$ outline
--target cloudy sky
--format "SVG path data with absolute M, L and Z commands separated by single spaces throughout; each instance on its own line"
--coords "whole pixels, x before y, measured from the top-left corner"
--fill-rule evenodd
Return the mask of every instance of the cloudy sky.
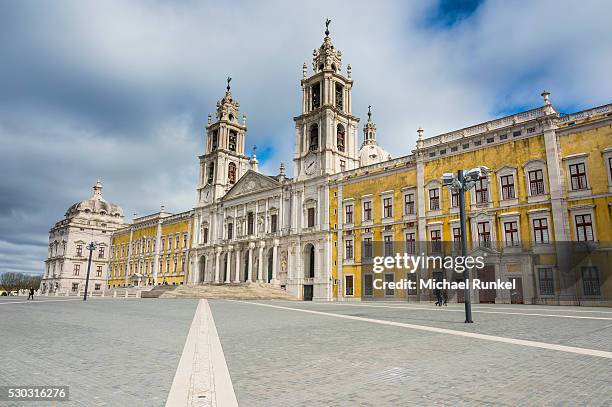
M 294 136 L 292 117 L 299 113 L 302 63 L 311 62 L 312 50 L 322 43 L 325 18 L 330 17 L 333 42 L 343 53 L 343 64 L 352 64 L 354 81 L 353 112 L 364 119 L 368 104 L 372 104 L 380 143 L 395 156 L 407 155 L 413 147 L 419 125 L 431 136 L 541 104 L 540 91 L 547 88 L 558 111 L 569 112 L 612 102 L 612 23 L 612 3 L 605 1 L 414 1 L 410 2 L 340 1 L 277 2 L 165 1 L 0 1 L 0 172 L 0 271 L 42 272 L 50 226 L 62 218 L 68 206 L 89 196 L 96 178 L 103 179 L 105 199 L 121 205 L 127 215 L 153 213 L 162 204 L 175 213 L 194 206 L 198 155 L 203 152 L 205 120 L 223 94 L 227 75 L 233 76 L 232 90 L 248 120 L 248 145 L 257 144 L 262 170 L 274 174 L 282 160 L 290 171 Z

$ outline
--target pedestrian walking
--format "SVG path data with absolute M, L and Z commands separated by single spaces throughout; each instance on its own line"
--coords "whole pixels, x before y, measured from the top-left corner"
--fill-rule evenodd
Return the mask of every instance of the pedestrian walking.
M 446 306 L 447 306 L 448 298 L 448 292 L 445 288 L 442 292 L 443 305 Z
M 436 306 L 442 306 L 442 294 L 440 290 L 436 288 L 434 292 L 434 296 L 435 295 L 437 300 L 435 303 Z
M 34 298 L 34 289 L 32 286 L 29 290 L 29 292 L 27 300 L 33 300 Z

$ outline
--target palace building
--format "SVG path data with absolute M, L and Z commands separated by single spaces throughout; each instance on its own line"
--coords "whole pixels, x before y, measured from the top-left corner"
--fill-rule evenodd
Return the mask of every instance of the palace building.
M 113 226 L 109 252 L 107 288 L 140 285 L 223 284 L 270 283 L 304 300 L 388 300 L 429 301 L 432 290 L 376 289 L 375 278 L 389 283 L 424 278 L 462 280 L 456 271 L 432 267 L 411 272 L 391 269 L 381 273 L 372 273 L 372 256 L 399 253 L 456 255 L 459 232 L 458 198 L 440 183 L 443 173 L 483 166 L 491 169 L 466 196 L 469 251 L 486 257 L 485 267 L 475 276 L 484 281 L 513 281 L 514 290 L 478 290 L 472 296 L 476 302 L 581 303 L 612 305 L 611 253 L 612 227 L 612 104 L 567 115 L 558 114 L 545 91 L 541 107 L 428 138 L 420 128 L 416 147 L 406 146 L 410 154 L 395 159 L 376 142 L 376 126 L 369 108 L 362 139 L 359 143 L 359 119 L 353 113 L 351 65 L 343 67 L 342 54 L 326 31 L 322 45 L 314 50 L 311 68 L 304 62 L 301 82 L 301 110 L 295 118 L 295 149 L 293 157 L 293 178 L 288 177 L 281 162 L 278 173 L 267 175 L 260 172 L 255 151 L 249 156 L 246 151 L 247 121 L 231 91 L 231 78 L 214 114 L 208 116 L 193 209 L 173 215 L 162 210 L 158 213 L 134 219 L 131 224 Z M 462 302 L 463 292 L 458 292 L 450 299 Z M 50 257 L 46 262 L 51 268 L 55 261 Z
M 612 193 L 612 104 L 568 115 L 560 115 L 554 108 L 545 90 L 543 106 L 434 137 L 424 137 L 424 131 L 419 128 L 417 144 L 411 155 L 337 174 L 331 180 L 330 212 L 333 246 L 334 297 L 345 299 L 395 299 L 422 301 L 433 299 L 432 290 L 407 290 L 377 289 L 376 279 L 386 282 L 434 278 L 462 281 L 462 275 L 443 268 L 421 268 L 414 272 L 391 268 L 382 273 L 373 273 L 371 264 L 373 256 L 393 256 L 396 252 L 420 255 L 458 255 L 461 236 L 459 220 L 458 196 L 441 184 L 442 174 L 482 166 L 490 167 L 490 171 L 466 196 L 467 226 L 466 232 L 470 254 L 486 257 L 485 267 L 470 277 L 488 281 L 515 281 L 515 290 L 478 290 L 471 294 L 474 302 L 601 304 L 612 305 Z M 458 291 L 450 298 L 462 302 L 464 292 Z
M 95 241 L 97 245 L 92 257 L 89 289 L 96 291 L 103 291 L 107 285 L 109 262 L 109 250 L 111 246 L 111 237 L 112 233 L 123 226 L 123 210 L 118 206 L 108 202 L 102 197 L 103 186 L 98 180 L 93 188 L 94 192 L 90 198 L 74 204 L 66 211 L 65 218 L 55 224 L 49 232 L 49 239 L 48 256 L 45 262 L 45 268 L 40 288 L 43 293 L 76 292 L 84 290 L 88 264 L 89 252 L 86 247 L 90 242 Z

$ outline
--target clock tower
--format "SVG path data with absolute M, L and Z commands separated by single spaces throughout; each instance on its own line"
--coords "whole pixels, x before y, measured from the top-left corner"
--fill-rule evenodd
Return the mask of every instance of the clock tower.
M 308 77 L 308 68 L 305 62 L 303 66 L 303 77 L 301 81 L 302 93 L 302 110 L 300 115 L 294 118 L 295 124 L 295 136 L 294 173 L 298 180 L 357 168 L 359 164 L 357 137 L 359 119 L 352 115 L 352 91 L 351 66 L 347 65 L 346 76 L 342 73 L 341 51 L 335 48 L 330 37 L 329 26 L 330 20 L 327 20 L 323 44 L 313 52 L 312 74 Z
M 232 79 L 228 77 L 225 95 L 216 105 L 216 119 L 214 123 L 209 113 L 206 129 L 206 135 L 205 154 L 199 157 L 200 165 L 199 181 L 197 189 L 199 205 L 207 205 L 222 197 L 252 165 L 249 157 L 245 156 L 246 116 L 243 115 L 241 124 L 238 120 L 239 112 L 239 102 L 232 98 L 230 83 Z

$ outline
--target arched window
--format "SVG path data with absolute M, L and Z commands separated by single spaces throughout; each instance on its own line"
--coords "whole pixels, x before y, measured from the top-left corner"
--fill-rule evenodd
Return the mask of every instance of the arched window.
M 228 180 L 230 184 L 234 184 L 236 181 L 236 164 L 232 162 L 230 162 L 228 168 Z
M 218 134 L 217 130 L 214 130 L 212 136 L 211 149 L 214 150 L 216 150 L 218 146 Z
M 309 146 L 309 151 L 317 151 L 319 148 L 319 133 L 318 126 L 317 124 L 313 124 L 310 129 Z
M 235 131 L 230 131 L 229 136 L 229 147 L 230 151 L 236 151 L 237 135 Z
M 214 179 L 214 169 L 215 171 L 214 165 L 215 167 L 214 162 L 212 162 L 208 164 L 208 168 L 207 181 L 208 184 L 212 184 Z
M 340 152 L 344 152 L 345 150 L 345 129 L 343 125 L 338 123 L 337 128 L 337 147 Z

